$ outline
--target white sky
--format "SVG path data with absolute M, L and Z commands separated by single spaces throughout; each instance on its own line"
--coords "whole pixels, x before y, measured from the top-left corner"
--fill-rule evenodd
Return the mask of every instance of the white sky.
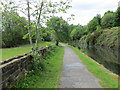
M 75 16 L 74 18 L 76 19 L 74 20 L 69 23 L 74 24 L 78 24 L 85 25 L 95 16 L 97 15 L 95 14 L 101 14 L 101 16 L 103 16 L 105 12 L 109 10 L 114 11 L 118 10 L 117 9 L 119 0 L 72 0 L 72 4 L 71 2 L 72 8 L 68 10 L 66 15 L 60 14 L 58 15 L 61 16 L 65 19 L 71 14 L 73 13 Z

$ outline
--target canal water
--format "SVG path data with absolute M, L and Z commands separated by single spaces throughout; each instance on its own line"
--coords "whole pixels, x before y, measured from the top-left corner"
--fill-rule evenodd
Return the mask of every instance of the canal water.
M 119 53 L 120 51 L 109 48 L 101 47 L 103 48 L 99 47 L 90 47 L 88 48 L 82 48 L 82 50 L 86 53 L 87 53 L 88 56 L 92 58 L 100 64 L 101 64 L 110 71 L 119 75 L 120 77 L 120 62 Z

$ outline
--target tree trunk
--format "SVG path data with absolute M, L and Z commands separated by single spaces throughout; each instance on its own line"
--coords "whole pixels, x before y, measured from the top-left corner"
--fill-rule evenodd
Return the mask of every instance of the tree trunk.
M 39 34 L 39 30 L 37 29 L 41 28 L 40 22 L 41 16 L 43 5 L 43 0 L 42 0 L 41 5 L 41 7 L 39 9 L 39 14 L 36 27 L 36 51 L 38 48 L 38 44 Z
M 27 0 L 28 12 L 28 27 L 29 39 L 32 50 L 34 50 L 33 43 L 32 42 L 31 32 L 30 28 L 31 30 L 30 19 L 30 11 L 29 0 Z
M 59 45 L 59 41 L 57 39 L 56 41 L 56 46 L 58 46 Z

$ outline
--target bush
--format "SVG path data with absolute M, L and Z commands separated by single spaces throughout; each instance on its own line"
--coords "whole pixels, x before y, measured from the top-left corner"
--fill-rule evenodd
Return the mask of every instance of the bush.
M 103 29 L 108 28 L 110 28 L 114 26 L 115 16 L 115 14 L 113 13 L 109 13 L 105 14 L 102 18 L 101 23 Z
M 27 21 L 24 17 L 20 17 L 18 13 L 13 11 L 3 11 L 2 14 L 3 12 L 2 21 L 2 45 L 1 43 L 0 47 L 4 48 L 8 48 L 17 46 L 22 44 L 26 44 L 28 42 L 27 38 L 26 40 L 24 40 L 21 38 L 27 33 L 27 29 L 26 24 L 27 26 Z
M 19 32 L 15 31 L 2 31 L 2 46 L 0 46 L 0 48 L 8 48 L 18 46 L 22 44 L 24 44 L 28 43 L 28 39 L 22 39 L 23 36 L 22 35 L 21 36 Z

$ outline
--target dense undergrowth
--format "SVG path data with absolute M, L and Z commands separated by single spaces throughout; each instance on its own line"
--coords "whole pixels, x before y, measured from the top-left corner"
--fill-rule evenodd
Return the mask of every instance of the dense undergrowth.
M 62 68 L 62 61 L 64 53 L 64 48 L 61 46 L 55 47 L 57 46 L 53 46 L 50 50 L 49 48 L 47 55 L 43 58 L 39 58 L 33 65 L 35 66 L 31 69 L 33 70 L 29 72 L 28 73 L 25 78 L 24 78 L 18 82 L 15 86 L 14 84 L 13 88 L 56 88 L 58 87 L 59 79 Z
M 120 31 L 118 29 L 114 28 L 111 29 L 107 30 L 109 29 L 105 30 L 107 29 L 103 30 L 95 31 L 92 33 L 88 33 L 90 34 L 84 35 L 84 36 L 80 38 L 80 40 L 73 41 L 72 44 L 74 46 L 81 47 L 96 46 L 103 46 L 111 48 L 116 48 L 120 47 L 119 40 L 118 39 L 120 38 L 118 38 L 120 35 Z

